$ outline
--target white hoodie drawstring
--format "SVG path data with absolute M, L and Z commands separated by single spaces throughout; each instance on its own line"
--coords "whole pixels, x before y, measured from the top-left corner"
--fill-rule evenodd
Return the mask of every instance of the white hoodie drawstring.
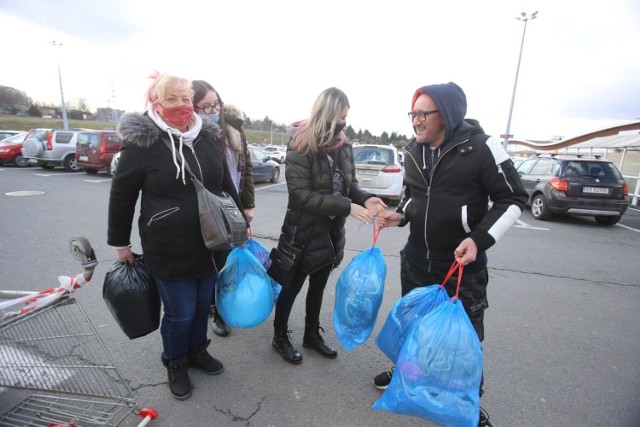
M 423 170 L 426 170 L 426 160 L 425 147 L 423 143 L 422 147 L 423 155 Z
M 182 173 L 182 181 L 184 185 L 186 185 L 185 174 L 185 160 L 183 150 L 184 145 L 188 146 L 192 151 L 195 158 L 195 152 L 193 152 L 193 142 L 200 132 L 202 125 L 202 119 L 196 114 L 194 114 L 189 128 L 185 133 L 173 128 L 165 122 L 155 112 L 151 103 L 149 103 L 147 107 L 147 112 L 150 118 L 162 129 L 168 134 L 171 142 L 172 160 L 177 169 L 176 178 L 177 180 Z M 177 161 L 173 135 L 179 136 L 179 148 L 178 148 L 182 158 L 182 163 L 180 166 Z
M 179 146 L 178 151 L 180 152 L 182 161 L 180 165 L 178 164 L 177 159 L 175 146 L 173 137 L 171 132 L 167 128 L 167 132 L 171 141 L 172 159 L 177 171 L 176 174 L 176 180 L 182 175 L 182 181 L 186 186 L 185 173 L 185 159 L 183 151 L 183 146 L 185 145 L 183 139 L 181 135 L 179 137 Z M 185 144 L 188 146 L 191 144 Z

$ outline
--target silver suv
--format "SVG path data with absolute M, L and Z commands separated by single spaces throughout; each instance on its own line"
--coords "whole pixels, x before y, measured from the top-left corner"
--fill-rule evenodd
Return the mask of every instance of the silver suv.
M 22 150 L 23 156 L 33 163 L 36 163 L 44 169 L 52 169 L 56 166 L 62 166 L 68 171 L 77 171 L 80 169 L 76 162 L 76 144 L 78 134 L 83 131 L 79 129 L 62 130 L 56 129 L 35 128 L 31 130 L 27 135 L 24 142 Z

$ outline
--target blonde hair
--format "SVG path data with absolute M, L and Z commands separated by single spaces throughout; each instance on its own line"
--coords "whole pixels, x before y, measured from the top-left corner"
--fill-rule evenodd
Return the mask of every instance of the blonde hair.
M 145 98 L 146 104 L 151 103 L 155 103 L 163 101 L 168 87 L 187 87 L 191 89 L 193 97 L 193 90 L 191 82 L 187 79 L 173 75 L 167 74 L 156 74 L 151 76 L 152 81 L 145 94 Z
M 293 148 L 301 154 L 316 153 L 320 147 L 325 147 L 331 145 L 336 138 L 333 137 L 336 125 L 341 118 L 342 111 L 345 107 L 351 108 L 346 94 L 337 88 L 331 87 L 323 91 L 316 100 L 312 108 L 310 117 L 293 138 Z M 331 124 L 327 129 L 327 123 Z

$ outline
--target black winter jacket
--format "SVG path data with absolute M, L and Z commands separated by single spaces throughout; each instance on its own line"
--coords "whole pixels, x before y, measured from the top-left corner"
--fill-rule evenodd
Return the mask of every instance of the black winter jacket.
M 471 237 L 477 245 L 480 255 L 494 244 L 519 217 L 525 205 L 527 196 L 511 160 L 498 139 L 487 136 L 475 120 L 466 120 L 454 130 L 448 142 L 443 146 L 439 158 L 432 171 L 430 182 L 425 174 L 424 163 L 426 146 L 412 141 L 405 151 L 405 174 L 406 184 L 405 195 L 396 211 L 404 212 L 410 224 L 409 242 L 426 259 L 453 261 L 455 248 L 467 237 Z M 488 206 L 489 199 L 493 203 L 490 210 Z
M 163 140 L 169 140 L 168 134 L 160 129 L 146 114 L 128 114 L 122 117 L 118 129 L 123 138 L 121 157 L 111 185 L 108 225 L 108 244 L 116 247 L 129 245 L 133 219 L 138 195 L 142 192 L 138 228 L 146 265 L 152 275 L 164 279 L 195 279 L 215 272 L 216 268 L 211 251 L 205 246 L 200 229 L 196 192 L 187 172 L 186 186 L 181 177 L 176 178 L 176 169 L 171 152 Z M 218 140 L 220 133 L 219 127 L 205 120 L 199 135 L 193 142 L 193 151 L 185 146 L 182 152 L 185 159 L 196 176 L 200 176 L 206 188 L 213 192 L 228 191 L 240 207 L 240 202 L 226 165 Z
M 301 266 L 310 274 L 328 265 L 337 267 L 344 257 L 345 237 L 345 222 L 350 213 L 352 202 L 361 205 L 373 195 L 361 189 L 356 178 L 352 147 L 349 143 L 344 143 L 333 155 L 334 163 L 344 176 L 345 184 L 344 188 L 345 196 L 336 196 L 332 194 L 333 184 L 333 172 L 331 163 L 323 149 L 314 154 L 302 155 L 291 149 L 287 151 L 285 172 L 289 195 L 288 208 L 281 231 L 287 240 L 304 249 Z

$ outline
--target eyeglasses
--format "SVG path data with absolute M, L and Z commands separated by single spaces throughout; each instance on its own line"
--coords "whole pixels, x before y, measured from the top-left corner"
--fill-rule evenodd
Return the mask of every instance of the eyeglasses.
M 197 107 L 197 109 L 205 113 L 206 114 L 211 114 L 215 112 L 220 110 L 222 107 L 222 103 L 218 101 L 217 101 L 213 104 L 205 105 L 201 107 Z
M 426 120 L 427 116 L 440 112 L 437 110 L 438 109 L 424 112 L 410 112 L 409 111 L 408 116 L 412 123 L 415 119 L 417 117 L 419 122 L 422 122 Z

